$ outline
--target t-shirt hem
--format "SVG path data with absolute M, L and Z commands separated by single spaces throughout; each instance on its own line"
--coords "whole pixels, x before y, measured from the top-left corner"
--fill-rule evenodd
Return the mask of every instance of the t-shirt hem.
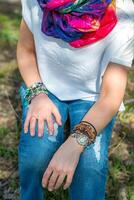
M 31 32 L 32 32 L 32 28 L 30 23 L 26 17 L 25 18 L 23 14 L 22 16 L 23 18 L 28 27 Z
M 98 95 L 94 96 L 93 96 L 85 98 L 81 98 L 81 100 L 86 100 L 89 101 L 87 100 L 92 101 L 97 101 L 98 97 Z M 125 107 L 123 102 L 122 102 L 118 110 L 120 112 L 124 112 L 125 111 Z
M 118 58 L 114 58 L 110 59 L 110 61 L 124 66 L 130 68 L 131 68 L 132 64 L 132 63 L 126 61 Z

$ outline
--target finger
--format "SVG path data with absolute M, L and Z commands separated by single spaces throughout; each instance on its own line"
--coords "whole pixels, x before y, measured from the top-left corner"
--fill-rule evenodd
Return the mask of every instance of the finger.
M 73 177 L 72 173 L 68 173 L 70 174 L 67 174 L 67 178 L 65 183 L 63 189 L 65 189 L 69 187 L 72 181 L 72 177 Z
M 46 119 L 47 121 L 47 123 L 49 134 L 52 135 L 54 134 L 54 125 L 51 115 Z
M 38 135 L 39 137 L 43 136 L 44 130 L 44 119 L 43 118 L 39 118 L 38 121 Z
M 61 116 L 57 108 L 55 106 L 54 109 L 52 111 L 53 115 L 54 114 L 56 121 L 59 125 L 63 125 L 62 124 Z
M 61 174 L 60 175 L 58 178 L 54 187 L 54 189 L 58 189 L 62 184 L 66 175 L 66 174 L 63 173 Z
M 30 122 L 31 114 L 32 113 L 28 112 L 24 123 L 24 133 L 27 133 L 28 131 L 29 124 Z
M 48 167 L 45 172 L 42 179 L 42 185 L 43 187 L 47 187 L 48 181 L 49 178 L 53 170 L 51 169 L 53 168 Z
M 56 182 L 57 179 L 59 175 L 56 171 L 53 171 L 53 172 L 49 180 L 48 187 L 49 190 L 52 191 Z
M 35 131 L 36 121 L 37 120 L 36 117 L 32 116 L 30 120 L 30 132 L 31 136 L 34 136 L 35 135 Z

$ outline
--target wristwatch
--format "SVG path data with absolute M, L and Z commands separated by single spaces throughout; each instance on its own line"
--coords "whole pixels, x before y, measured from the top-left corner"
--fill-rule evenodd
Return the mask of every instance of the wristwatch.
M 70 134 L 70 136 L 75 137 L 77 142 L 81 145 L 85 147 L 89 144 L 89 139 L 87 135 L 85 134 L 84 134 L 77 132 L 72 132 L 74 133 Z

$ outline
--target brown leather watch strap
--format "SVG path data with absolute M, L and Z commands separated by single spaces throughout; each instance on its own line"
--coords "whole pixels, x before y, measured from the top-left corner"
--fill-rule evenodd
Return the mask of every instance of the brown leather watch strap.
M 86 123 L 80 122 L 79 124 L 75 125 L 74 130 L 73 128 L 74 133 L 76 131 L 77 132 L 86 134 L 91 142 L 93 142 L 95 140 L 97 133 L 93 127 L 94 126 L 90 126 L 92 125 Z

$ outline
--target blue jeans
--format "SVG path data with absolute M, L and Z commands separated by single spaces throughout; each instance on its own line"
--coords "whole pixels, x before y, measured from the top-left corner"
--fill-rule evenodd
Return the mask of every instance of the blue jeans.
M 24 134 L 24 130 L 23 127 L 27 112 L 28 108 L 25 103 L 24 97 L 26 90 L 26 86 L 24 81 L 19 89 L 19 92 L 21 97 L 22 109 L 22 126 L 18 150 L 19 175 L 20 181 L 20 200 L 44 200 L 44 189 L 41 183 L 43 174 L 45 171 L 54 153 L 60 146 L 64 142 L 65 138 L 64 130 L 64 126 L 68 116 L 69 116 L 70 126 L 70 132 L 76 124 L 80 122 L 89 109 L 94 105 L 95 101 L 83 100 L 61 101 L 53 94 L 49 90 L 48 96 L 58 108 L 62 118 L 62 126 L 58 126 L 56 122 L 54 124 L 55 131 L 54 135 L 50 136 L 47 128 L 45 124 L 43 137 L 39 138 L 37 135 L 37 124 L 36 129 L 36 133 L 35 137 L 31 137 L 28 130 L 28 134 Z M 105 196 L 106 182 L 108 170 L 108 149 L 110 142 L 113 127 L 116 119 L 117 113 L 112 119 L 96 138 L 95 143 L 87 146 L 84 151 L 81 155 L 73 177 L 72 183 L 68 189 L 70 196 L 70 200 L 104 200 Z M 46 123 L 46 121 L 43 122 Z

